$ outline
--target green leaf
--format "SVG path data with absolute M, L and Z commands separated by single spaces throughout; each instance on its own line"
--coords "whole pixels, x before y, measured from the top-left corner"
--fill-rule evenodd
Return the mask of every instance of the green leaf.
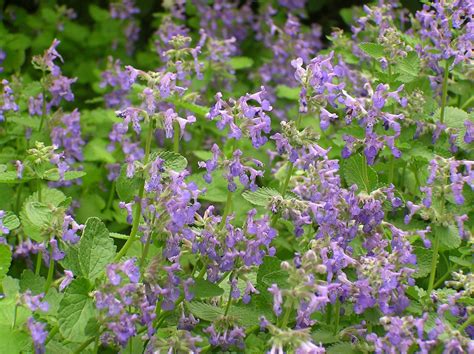
M 170 151 L 159 151 L 156 156 L 164 160 L 164 167 L 167 169 L 179 172 L 184 170 L 187 166 L 188 163 L 186 158 L 178 153 L 177 153 Z
M 12 253 L 9 246 L 5 244 L 0 244 L 0 282 L 6 275 L 10 267 L 12 259 Z
M 11 211 L 7 211 L 5 214 L 5 215 L 2 220 L 3 225 L 10 231 L 15 229 L 19 227 L 20 225 L 20 221 L 16 215 L 12 212 Z
M 259 267 L 257 274 L 257 283 L 263 285 L 265 289 L 269 287 L 273 284 L 277 284 L 281 288 L 287 287 L 287 273 L 281 269 L 281 260 L 276 257 L 265 256 L 262 263 Z
M 206 161 L 212 158 L 213 157 L 213 153 L 211 151 L 205 150 L 195 150 L 191 152 L 199 159 L 203 161 Z
M 105 139 L 95 138 L 88 142 L 84 148 L 84 160 L 91 162 L 98 162 L 113 163 L 116 161 L 112 153 L 107 149 L 108 143 Z
M 397 80 L 404 83 L 408 83 L 418 78 L 418 76 L 420 69 L 420 60 L 416 52 L 412 51 L 407 54 L 407 56 L 398 62 L 395 67 L 395 71 L 398 75 Z
M 38 242 L 43 241 L 43 235 L 46 229 L 50 226 L 53 219 L 52 209 L 45 204 L 35 201 L 27 200 L 24 205 L 20 215 L 22 222 L 23 228 L 27 236 Z
M 247 305 L 234 304 L 230 307 L 229 312 L 229 316 L 235 317 L 240 324 L 246 327 L 254 326 L 259 324 L 259 320 L 262 313 L 255 307 Z M 215 306 L 203 302 L 195 301 L 191 301 L 193 302 L 186 303 L 186 305 L 193 315 L 201 319 L 211 322 L 223 316 L 226 311 L 222 308 Z
M 194 285 L 190 289 L 196 299 L 208 298 L 212 297 L 221 296 L 225 291 L 217 285 L 207 280 L 203 279 L 194 279 Z
M 444 118 L 444 122 L 447 127 L 451 128 L 460 129 L 464 128 L 464 122 L 470 118 L 468 113 L 460 108 L 448 106 L 449 107 L 445 107 Z M 435 118 L 440 118 L 440 109 L 435 114 Z
M 138 195 L 138 191 L 142 182 L 142 179 L 136 176 L 132 177 L 133 178 L 128 178 L 126 174 L 126 166 L 122 166 L 120 174 L 116 182 L 116 190 L 119 197 L 121 201 L 127 202 L 132 200 Z
M 199 318 L 210 322 L 215 320 L 224 315 L 224 309 L 205 303 L 197 301 L 193 301 L 191 302 L 187 302 L 186 305 L 191 313 L 195 316 Z
M 272 188 L 264 187 L 262 187 L 253 192 L 248 190 L 243 193 L 242 196 L 245 199 L 249 202 L 254 205 L 263 206 L 268 206 L 269 203 L 271 199 L 272 198 L 276 196 L 281 196 L 281 194 L 276 190 Z
M 82 177 L 86 175 L 86 172 L 82 171 L 65 171 L 63 180 L 66 181 L 77 179 Z M 44 174 L 43 178 L 50 181 L 59 181 L 60 179 L 59 170 L 57 169 L 52 169 Z
M 364 42 L 359 44 L 359 48 L 365 53 L 373 58 L 378 59 L 379 59 L 385 56 L 384 48 L 382 45 L 375 43 Z
M 21 275 L 20 284 L 19 282 L 21 292 L 25 292 L 29 290 L 34 294 L 39 294 L 44 292 L 45 285 L 46 281 L 44 277 L 37 275 L 32 271 L 26 268 Z
M 105 268 L 108 263 L 112 262 L 115 255 L 115 251 L 116 247 L 113 241 L 109 236 L 109 233 L 105 225 L 97 217 L 92 217 L 86 221 L 82 236 L 79 242 L 78 249 L 78 253 L 79 265 L 81 270 L 80 274 L 89 279 L 93 280 L 98 277 Z
M 14 171 L 3 171 L 5 172 L 0 172 L 0 183 L 3 184 L 15 184 L 22 183 L 26 181 L 31 180 L 31 178 L 23 177 L 25 178 L 19 179 L 17 177 L 17 173 Z
M 370 192 L 376 189 L 378 184 L 378 178 L 377 174 L 373 168 L 367 165 L 365 157 L 360 154 L 356 154 L 345 160 L 344 160 L 342 168 L 342 173 L 346 182 L 348 186 L 355 184 L 358 186 L 359 191 L 364 190 L 362 191 Z
M 298 87 L 295 88 L 289 87 L 285 85 L 278 85 L 276 88 L 276 93 L 277 97 L 286 99 L 298 101 L 300 96 L 300 91 L 302 90 Z
M 338 342 L 339 339 L 337 337 L 333 332 L 332 330 L 326 329 L 322 328 L 324 329 L 317 329 L 312 332 L 312 337 L 314 341 L 314 343 L 328 344 L 332 344 Z
M 430 274 L 431 270 L 431 265 L 433 253 L 430 249 L 426 249 L 421 247 L 415 247 L 414 252 L 417 258 L 416 271 L 413 275 L 414 278 L 422 278 Z
M 2 288 L 4 294 L 7 299 L 15 299 L 16 301 L 16 296 L 19 291 L 20 291 L 18 279 L 10 277 L 11 276 L 6 276 L 1 283 Z
M 353 354 L 360 353 L 351 343 L 347 342 L 341 342 L 333 345 L 327 348 L 326 353 L 331 354 L 338 354 L 342 353 L 347 354 Z
M 75 342 L 82 342 L 91 337 L 86 334 L 86 327 L 88 323 L 95 315 L 93 300 L 90 295 L 92 287 L 88 280 L 84 278 L 76 278 L 67 288 L 64 296 L 60 303 L 58 312 L 59 326 L 59 330 L 62 336 L 66 339 Z
M 439 225 L 435 225 L 434 230 L 436 235 L 439 235 L 440 245 L 444 248 L 448 250 L 458 248 L 461 244 L 461 239 L 458 231 L 456 225 L 449 225 L 448 227 Z
M 469 260 L 454 256 L 449 256 L 450 261 L 459 265 L 463 267 L 471 268 L 472 270 L 473 265 L 472 261 L 469 261 Z
M 252 67 L 254 63 L 253 59 L 252 59 L 248 57 L 244 57 L 240 56 L 241 57 L 232 57 L 230 60 L 230 64 L 233 69 L 237 70 L 244 69 Z
M 29 334 L 25 332 L 15 328 L 11 328 L 11 325 L 7 323 L 2 323 L 0 326 L 0 353 L 16 353 L 29 352 L 31 345 L 31 338 Z
M 99 23 L 103 22 L 109 19 L 110 15 L 108 11 L 99 7 L 99 6 L 91 4 L 90 6 L 89 4 L 89 13 L 94 20 L 95 21 Z
M 206 118 L 205 117 L 210 110 L 206 107 L 198 105 L 194 103 L 186 101 L 181 98 L 174 97 L 170 97 L 166 100 L 174 104 L 176 107 L 184 109 L 189 111 L 193 113 L 202 118 Z
M 461 109 L 456 107 L 449 107 L 445 107 L 444 122 L 448 128 L 457 129 L 458 133 L 456 141 L 456 145 L 464 149 L 468 149 L 471 148 L 470 144 L 464 143 L 464 136 L 466 132 L 466 128 L 464 124 L 465 120 L 470 120 L 474 123 L 474 118 L 465 111 Z M 440 109 L 438 109 L 434 116 L 435 119 L 439 120 L 440 116 Z

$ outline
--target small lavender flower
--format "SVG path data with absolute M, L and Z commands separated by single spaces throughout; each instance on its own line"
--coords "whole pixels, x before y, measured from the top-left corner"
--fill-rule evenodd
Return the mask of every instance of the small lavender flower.
M 36 354 L 41 354 L 45 353 L 45 343 L 48 335 L 48 331 L 46 331 L 46 324 L 36 321 L 31 316 L 27 322 L 27 326 L 33 341 L 34 346 Z
M 21 302 L 27 306 L 31 311 L 35 311 L 39 310 L 44 312 L 48 312 L 49 309 L 49 305 L 46 301 L 42 301 L 44 297 L 44 293 L 36 295 L 32 295 L 31 291 L 27 290 L 26 292 L 21 295 Z
M 65 277 L 64 278 L 59 285 L 59 291 L 62 292 L 72 281 L 74 277 L 74 275 L 72 271 L 68 270 L 64 270 Z

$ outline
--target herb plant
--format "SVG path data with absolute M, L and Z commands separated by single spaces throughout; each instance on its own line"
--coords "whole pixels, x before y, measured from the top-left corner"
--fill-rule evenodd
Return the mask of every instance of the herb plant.
M 334 29 L 324 38 L 324 30 L 305 16 L 312 1 L 165 1 L 151 23 L 154 35 L 143 41 L 141 21 L 149 6 L 132 0 L 121 0 L 104 7 L 90 3 L 75 10 L 51 1 L 42 3 L 35 13 L 14 5 L 4 6 L 0 37 L 0 353 L 211 353 L 215 352 L 282 353 L 474 353 L 474 279 L 472 273 L 474 210 L 474 65 L 474 3 L 470 0 L 421 1 L 418 10 L 407 11 L 398 1 L 384 1 L 339 11 L 347 29 Z

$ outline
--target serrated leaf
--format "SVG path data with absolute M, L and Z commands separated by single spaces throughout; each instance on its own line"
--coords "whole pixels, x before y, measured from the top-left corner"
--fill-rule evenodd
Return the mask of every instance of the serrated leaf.
M 86 327 L 89 321 L 94 318 L 95 312 L 93 301 L 90 295 L 92 287 L 88 280 L 84 278 L 76 278 L 67 288 L 63 298 L 60 303 L 58 312 L 59 328 L 61 335 L 69 341 L 78 342 L 82 342 L 91 337 L 86 334 Z
M 20 225 L 20 221 L 19 219 L 13 212 L 9 211 L 5 213 L 5 215 L 2 220 L 2 224 L 10 231 L 15 229 L 19 227 Z
M 220 296 L 224 293 L 224 290 L 217 285 L 207 280 L 203 279 L 194 279 L 194 285 L 190 287 L 190 291 L 193 293 L 195 298 L 198 299 Z
M 446 249 L 451 250 L 449 249 L 454 249 L 459 247 L 461 243 L 461 239 L 458 231 L 456 225 L 449 225 L 448 227 L 440 225 L 436 225 L 434 228 L 435 235 L 439 236 L 440 245 Z
M 205 303 L 197 301 L 193 301 L 191 302 L 187 302 L 186 305 L 191 313 L 195 316 L 199 318 L 210 322 L 215 320 L 224 315 L 224 309 Z
M 328 344 L 332 344 L 338 342 L 339 339 L 337 337 L 333 332 L 332 330 L 326 329 L 316 329 L 311 333 L 314 343 Z
M 17 178 L 17 173 L 14 171 L 3 171 L 5 172 L 0 172 L 0 184 L 16 184 L 25 182 L 31 180 L 32 178 L 25 177 L 21 179 Z
M 426 276 L 430 274 L 431 270 L 431 265 L 433 253 L 430 249 L 426 249 L 421 247 L 415 247 L 414 250 L 417 259 L 416 270 L 414 274 L 413 275 L 414 278 L 421 278 Z
M 26 268 L 21 274 L 21 278 L 19 283 L 21 292 L 25 292 L 29 290 L 34 294 L 39 294 L 44 292 L 45 285 L 46 281 L 44 277 L 37 275 L 32 271 Z
M 243 193 L 242 196 L 245 199 L 249 202 L 254 205 L 263 206 L 267 206 L 272 198 L 276 196 L 280 196 L 280 193 L 276 190 L 272 188 L 264 187 L 262 187 L 253 192 L 248 190 Z
M 351 343 L 347 342 L 341 342 L 333 345 L 327 348 L 326 353 L 331 354 L 338 354 L 342 353 L 347 354 L 353 354 L 360 353 Z
M 285 85 L 278 85 L 276 88 L 276 93 L 277 97 L 281 98 L 285 98 L 285 99 L 298 101 L 300 96 L 300 93 L 301 89 L 297 87 L 295 88 L 289 87 Z
M 167 169 L 179 172 L 184 170 L 187 166 L 188 163 L 186 158 L 178 153 L 177 153 L 170 151 L 161 151 L 156 154 L 156 156 L 164 160 L 164 167 Z
M 45 204 L 35 201 L 30 200 L 25 203 L 22 211 L 20 215 L 22 220 L 23 229 L 27 236 L 38 242 L 43 241 L 43 234 L 48 227 L 51 223 L 53 218 L 52 209 Z
M 242 57 L 232 57 L 229 62 L 232 68 L 236 70 L 244 69 L 252 67 L 254 62 L 252 58 L 246 57 L 240 56 Z
M 0 282 L 5 277 L 9 270 L 11 264 L 12 258 L 12 253 L 9 246 L 5 244 L 0 244 Z
M 129 179 L 126 174 L 126 166 L 122 166 L 120 174 L 116 182 L 116 190 L 119 197 L 121 201 L 127 202 L 132 200 L 138 195 L 138 191 L 143 180 L 139 177 L 135 176 Z
M 113 241 L 109 236 L 109 233 L 106 227 L 99 218 L 93 217 L 86 221 L 82 236 L 79 242 L 78 249 L 78 256 L 81 272 L 80 274 L 89 279 L 93 280 L 98 277 L 105 268 L 108 263 L 112 262 L 115 255 L 115 251 L 116 247 Z
M 31 338 L 29 334 L 16 328 L 11 328 L 11 325 L 7 323 L 2 323 L 4 324 L 0 324 L 0 353 L 22 353 L 28 351 L 29 353 L 31 346 Z
M 359 191 L 362 190 L 367 192 L 371 192 L 378 187 L 378 178 L 377 174 L 374 169 L 370 166 L 368 166 L 365 157 L 360 154 L 356 154 L 343 161 L 343 175 L 346 182 L 349 186 L 356 184 L 358 187 Z
M 250 327 L 259 324 L 259 320 L 262 312 L 258 311 L 255 307 L 249 306 L 244 306 L 237 304 L 235 304 L 230 307 L 228 315 L 236 318 L 238 322 L 242 325 L 246 327 Z M 211 322 L 223 316 L 226 311 L 222 308 L 205 303 L 197 301 L 191 301 L 193 302 L 185 303 L 191 313 L 195 316 L 201 319 Z
M 402 59 L 397 63 L 395 67 L 395 71 L 398 75 L 397 80 L 404 83 L 408 83 L 418 78 L 418 76 L 420 69 L 420 60 L 417 53 L 413 51 L 408 53 L 406 57 Z
M 281 260 L 276 257 L 265 256 L 262 263 L 259 267 L 257 274 L 257 283 L 263 285 L 265 289 L 269 287 L 273 284 L 277 284 L 281 288 L 285 288 L 287 285 L 287 273 L 281 269 Z
M 468 114 L 467 112 L 459 108 L 449 106 L 445 107 L 444 116 L 444 122 L 448 128 L 452 128 L 457 130 L 458 132 L 456 141 L 456 145 L 464 149 L 470 148 L 470 145 L 464 142 L 464 136 L 466 132 L 466 128 L 464 124 L 465 120 L 470 120 L 474 122 L 473 116 Z M 438 109 L 434 115 L 434 119 L 439 120 L 441 115 L 440 109 Z
M 378 59 L 379 59 L 385 56 L 384 48 L 382 45 L 375 43 L 364 42 L 359 44 L 359 48 L 365 53 L 373 58 Z

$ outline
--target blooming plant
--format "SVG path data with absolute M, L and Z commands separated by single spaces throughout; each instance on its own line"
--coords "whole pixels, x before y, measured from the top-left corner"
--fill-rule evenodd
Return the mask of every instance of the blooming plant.
M 473 269 L 474 201 L 474 2 L 470 0 L 423 1 L 410 11 L 394 0 L 340 10 L 345 30 L 312 24 L 312 1 L 282 1 L 178 0 L 162 2 L 151 20 L 146 20 L 152 5 L 132 0 L 113 0 L 108 7 L 81 3 L 74 9 L 42 2 L 35 14 L 15 5 L 4 6 L 0 37 L 0 353 L 219 353 L 474 353 L 474 284 Z

